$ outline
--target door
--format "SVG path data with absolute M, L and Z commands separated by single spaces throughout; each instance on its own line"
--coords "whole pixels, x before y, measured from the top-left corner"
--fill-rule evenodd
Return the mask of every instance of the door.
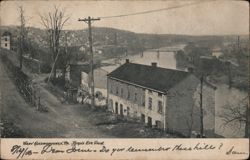
M 145 123 L 145 115 L 143 114 L 141 114 L 141 122 Z
M 115 113 L 118 114 L 118 103 L 116 101 L 115 106 Z
M 156 126 L 158 129 L 163 128 L 161 121 L 156 121 Z
M 123 116 L 123 106 L 124 105 L 120 104 L 120 115 Z
M 151 128 L 152 124 L 152 118 L 150 117 L 148 117 L 148 126 L 150 126 Z

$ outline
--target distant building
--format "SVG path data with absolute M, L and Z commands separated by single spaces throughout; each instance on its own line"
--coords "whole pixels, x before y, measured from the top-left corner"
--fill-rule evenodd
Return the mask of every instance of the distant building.
M 69 83 L 70 84 L 66 87 L 67 89 L 67 93 L 69 101 L 71 101 L 75 103 L 78 101 L 79 94 L 79 90 L 80 92 L 82 88 L 81 83 L 81 75 L 83 71 L 88 72 L 89 70 L 89 65 L 86 63 L 72 63 L 74 64 L 70 64 L 69 67 L 66 68 L 66 72 L 65 77 Z
M 103 95 L 101 96 L 107 97 L 107 76 L 108 72 L 107 71 L 100 68 L 98 68 L 94 70 L 94 80 L 95 92 L 99 92 Z
M 70 66 L 68 70 L 69 70 L 69 76 L 71 85 L 76 88 L 80 88 L 82 81 L 81 83 L 82 79 L 81 81 L 82 72 L 88 73 L 90 69 L 89 64 L 87 63 L 76 63 L 68 65 Z
M 7 31 L 6 31 L 2 34 L 1 39 L 1 47 L 6 49 L 11 50 L 11 33 Z
M 112 72 L 108 74 L 107 86 L 108 94 L 108 106 L 109 110 L 119 115 L 137 118 L 141 119 L 141 121 L 151 126 L 174 132 L 180 133 L 188 137 L 194 131 L 199 133 L 200 127 L 200 105 L 199 107 L 200 80 L 189 72 L 168 69 L 157 67 L 157 63 L 152 63 L 152 66 L 130 63 L 127 59 L 127 62 Z M 204 82 L 203 89 L 204 129 L 206 134 L 210 133 L 214 133 L 215 121 L 215 87 L 206 82 Z
M 72 87 L 78 90 L 79 102 L 81 102 L 82 101 L 81 96 L 84 93 L 86 96 L 86 93 L 90 93 L 90 67 L 88 63 L 73 63 L 75 64 L 70 64 L 69 71 L 67 74 L 69 78 L 70 83 Z M 106 105 L 107 89 L 107 76 L 108 72 L 100 68 L 96 68 L 95 70 L 94 68 L 94 81 L 96 100 L 96 105 L 97 105 L 101 106 Z M 100 101 L 100 97 L 102 98 Z
M 212 52 L 212 56 L 215 56 L 217 58 L 221 57 L 223 54 L 220 48 L 216 47 L 217 48 L 213 48 Z

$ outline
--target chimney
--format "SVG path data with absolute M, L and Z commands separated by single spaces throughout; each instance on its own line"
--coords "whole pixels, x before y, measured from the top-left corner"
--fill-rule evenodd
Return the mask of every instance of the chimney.
M 126 63 L 129 63 L 129 59 L 126 59 Z
M 188 67 L 187 69 L 189 73 L 193 73 L 194 69 L 193 67 Z
M 156 62 L 152 62 L 151 64 L 153 67 L 157 67 L 157 63 Z

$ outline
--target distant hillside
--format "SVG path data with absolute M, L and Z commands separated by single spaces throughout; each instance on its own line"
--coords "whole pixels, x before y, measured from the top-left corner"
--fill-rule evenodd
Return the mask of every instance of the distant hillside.
M 232 43 L 237 41 L 237 36 L 231 36 L 233 35 L 225 36 L 195 36 L 185 35 L 163 34 L 140 34 L 128 31 L 111 28 L 99 27 L 93 27 L 93 36 L 94 46 L 112 45 L 117 46 L 122 46 L 128 49 L 134 50 L 152 48 L 157 48 L 170 45 L 177 44 L 185 44 L 189 42 L 193 42 L 200 45 L 208 47 L 219 46 L 223 45 L 223 43 L 228 42 Z M 88 32 L 85 28 L 85 30 L 67 30 L 68 34 L 68 46 L 77 46 L 88 45 Z M 28 36 L 30 40 L 34 43 L 38 44 L 40 47 L 45 48 L 48 46 L 46 42 L 46 31 L 41 29 L 32 27 L 28 27 Z M 6 30 L 10 31 L 14 36 L 18 35 L 18 26 L 0 26 L 0 33 L 4 32 Z M 249 41 L 248 34 L 244 36 L 240 36 L 242 41 Z M 66 33 L 65 29 L 62 33 L 63 40 L 65 31 Z

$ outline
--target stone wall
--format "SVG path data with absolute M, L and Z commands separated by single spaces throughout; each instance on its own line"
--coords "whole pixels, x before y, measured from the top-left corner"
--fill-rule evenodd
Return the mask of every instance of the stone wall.
M 130 117 L 139 118 L 140 120 L 143 114 L 145 116 L 144 123 L 148 123 L 148 118 L 149 116 L 152 120 L 152 125 L 155 126 L 157 121 L 160 122 L 160 128 L 164 128 L 164 115 L 166 98 L 164 94 L 158 95 L 158 92 L 146 89 L 133 85 L 128 84 L 120 81 L 119 80 L 115 80 L 108 78 L 108 98 L 109 102 L 108 102 L 110 110 L 115 113 L 116 111 L 115 106 L 116 108 L 116 104 L 118 108 L 118 114 L 121 114 L 121 109 L 120 111 L 121 104 L 123 108 L 123 115 L 127 116 L 129 114 Z M 158 113 L 158 101 L 162 101 L 162 113 Z M 149 109 L 149 97 L 153 98 L 152 99 L 152 109 Z
M 161 123 L 160 128 L 164 128 L 164 113 L 166 106 L 166 96 L 163 94 L 158 94 L 159 92 L 154 91 L 150 90 L 146 90 L 145 95 L 146 99 L 145 116 L 145 123 L 148 123 L 148 117 L 151 117 L 152 119 L 152 125 L 156 125 L 156 121 L 160 121 Z M 162 103 L 162 113 L 159 113 L 158 110 L 158 102 L 161 101 Z M 149 98 L 152 98 L 152 109 L 149 109 Z
M 144 106 L 145 104 L 145 89 L 138 87 L 134 85 L 130 85 L 126 83 L 116 80 L 108 78 L 108 91 L 109 93 L 117 96 L 122 98 L 123 99 L 127 99 L 127 100 L 132 102 L 140 106 Z
M 122 115 L 126 116 L 129 112 L 129 116 L 134 117 L 141 118 L 142 114 L 145 116 L 144 122 L 148 123 L 149 116 L 152 120 L 152 126 L 157 125 L 156 122 L 160 122 L 160 128 L 165 128 L 169 131 L 180 133 L 186 136 L 191 136 L 192 132 L 200 133 L 200 80 L 196 77 L 194 75 L 190 75 L 185 79 L 175 86 L 168 91 L 166 95 L 153 90 L 146 89 L 133 85 L 131 85 L 121 81 L 108 78 L 108 102 L 110 110 L 116 112 L 115 108 L 117 104 L 118 110 L 118 114 L 122 114 L 120 109 L 122 105 L 123 111 Z M 208 132 L 209 133 L 214 133 L 215 119 L 214 115 L 215 111 L 215 92 L 214 88 L 204 83 L 203 88 L 203 112 L 204 132 L 206 136 Z M 161 101 L 163 106 L 162 113 L 158 113 L 158 102 Z M 149 109 L 149 98 L 152 98 L 152 109 Z
M 194 76 L 191 75 L 171 89 L 169 91 L 167 95 L 168 99 L 167 100 L 167 109 L 166 113 L 167 125 L 168 130 L 180 133 L 186 136 L 190 136 L 193 130 L 194 131 L 199 134 L 200 132 L 200 80 Z M 214 133 L 214 126 L 215 119 L 214 115 L 215 109 L 215 93 L 214 88 L 209 86 L 204 83 L 203 88 L 203 118 L 204 130 L 205 136 L 207 132 Z
M 182 81 L 174 87 L 170 89 L 167 95 L 166 121 L 166 125 L 169 131 L 172 131 L 180 133 L 188 137 L 191 133 L 191 131 L 196 131 L 198 130 L 200 126 L 199 119 L 199 109 L 196 105 L 195 107 L 193 96 L 199 83 L 198 79 L 192 75 L 191 75 L 186 78 L 186 79 Z

